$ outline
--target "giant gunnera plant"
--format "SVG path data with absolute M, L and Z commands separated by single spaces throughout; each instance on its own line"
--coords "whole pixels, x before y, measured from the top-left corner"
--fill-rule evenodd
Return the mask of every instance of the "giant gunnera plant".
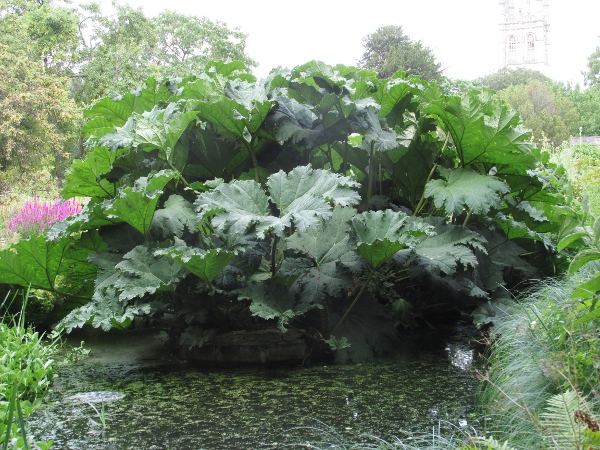
M 292 70 L 277 69 L 259 83 L 241 62 L 212 62 L 201 73 L 182 79 L 149 79 L 136 91 L 99 100 L 85 111 L 85 157 L 74 162 L 66 176 L 61 196 L 90 198 L 79 214 L 54 225 L 46 234 L 20 241 L 0 254 L 0 282 L 56 292 L 64 296 L 61 327 L 67 330 L 87 324 L 105 329 L 128 326 L 139 315 L 158 322 L 168 313 L 170 338 L 179 345 L 201 346 L 218 333 L 236 329 L 295 328 L 314 341 L 328 343 L 341 360 L 363 358 L 383 353 L 395 345 L 398 326 L 416 326 L 433 315 L 441 316 L 493 302 L 520 281 L 557 264 L 552 234 L 558 229 L 556 180 L 516 114 L 486 90 L 445 97 L 436 85 L 400 73 L 382 81 L 373 72 L 313 61 Z M 69 292 L 60 292 L 59 279 L 69 278 Z

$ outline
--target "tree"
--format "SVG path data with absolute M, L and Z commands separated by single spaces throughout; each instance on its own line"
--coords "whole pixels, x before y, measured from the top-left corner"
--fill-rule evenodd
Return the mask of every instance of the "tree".
M 61 160 L 69 160 L 69 154 L 73 150 L 78 110 L 75 104 L 68 96 L 68 79 L 50 73 L 41 62 L 29 59 L 24 54 L 4 45 L 0 44 L 0 103 L 0 171 L 14 166 L 21 171 L 30 171 L 44 167 L 57 168 L 62 165 Z
M 244 53 L 247 36 L 237 28 L 229 29 L 225 23 L 167 11 L 154 18 L 147 18 L 141 9 L 125 5 L 115 5 L 116 11 L 113 15 L 104 16 L 96 4 L 85 6 L 81 11 L 82 39 L 83 45 L 79 52 L 77 76 L 74 80 L 73 94 L 77 101 L 87 104 L 113 92 L 125 92 L 137 87 L 149 76 L 185 76 L 203 67 L 210 60 L 240 60 L 249 66 L 255 66 L 256 62 Z
M 537 142 L 544 142 L 548 140 L 555 145 L 560 145 L 576 132 L 579 124 L 579 114 L 572 101 L 565 96 L 554 92 L 546 85 L 537 80 L 532 80 L 528 83 L 511 86 L 498 93 L 498 97 L 506 102 L 520 114 L 526 127 L 532 130 L 534 138 Z
M 476 81 L 487 87 L 496 91 L 501 91 L 511 86 L 520 85 L 525 85 L 531 81 L 536 80 L 545 83 L 549 83 L 553 81 L 550 78 L 538 71 L 524 68 L 519 68 L 513 69 L 508 67 L 504 67 L 496 72 L 479 78 Z
M 0 160 L 1 182 L 9 186 L 12 181 L 9 172 L 28 173 L 43 168 L 58 174 L 64 167 L 75 147 L 79 111 L 68 95 L 69 79 L 58 72 L 57 65 L 72 43 L 72 21 L 66 10 L 59 9 L 53 12 L 48 5 L 37 6 L 32 2 L 18 3 L 5 3 L 1 5 L 0 28 L 0 88 Z
M 24 22 L 31 44 L 31 51 L 42 58 L 46 67 L 52 67 L 59 71 L 67 69 L 73 54 L 79 43 L 78 18 L 72 9 L 51 6 L 51 4 L 44 3 L 23 17 Z
M 582 89 L 578 84 L 574 86 L 568 85 L 556 85 L 554 89 L 571 100 L 580 114 L 580 121 L 579 125 L 582 136 L 596 136 L 600 135 L 600 84 L 598 84 Z
M 169 11 L 164 11 L 157 17 L 156 22 L 159 43 L 155 57 L 163 75 L 172 75 L 182 76 L 202 69 L 209 60 L 240 60 L 250 67 L 257 66 L 255 62 L 244 53 L 247 35 L 243 33 L 237 28 L 229 29 L 225 23 L 218 21 L 213 22 L 205 17 L 200 18 Z
M 388 78 L 399 70 L 404 70 L 410 75 L 415 75 L 427 81 L 442 81 L 442 75 L 441 64 L 436 62 L 433 52 L 419 41 L 414 41 L 404 34 L 401 26 L 390 25 L 379 28 L 372 34 L 368 35 L 363 39 L 365 51 L 359 62 L 359 66 L 363 68 L 376 71 L 380 78 Z
M 589 71 L 585 74 L 585 78 L 586 84 L 593 86 L 600 85 L 600 46 L 597 46 L 595 51 L 589 56 L 587 66 Z
M 81 12 L 81 39 L 82 45 L 77 54 L 75 71 L 77 76 L 73 78 L 72 94 L 76 101 L 83 104 L 88 104 L 101 97 L 116 92 L 126 92 L 138 86 L 147 75 L 158 76 L 158 68 L 152 59 L 158 45 L 158 40 L 155 23 L 144 15 L 140 8 L 116 5 L 116 12 L 110 16 L 104 16 L 97 4 L 84 6 Z

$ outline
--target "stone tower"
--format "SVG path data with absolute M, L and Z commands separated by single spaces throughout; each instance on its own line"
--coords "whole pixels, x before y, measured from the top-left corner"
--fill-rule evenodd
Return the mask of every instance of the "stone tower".
M 549 0 L 500 0 L 502 22 L 500 24 L 502 53 L 501 65 L 512 68 L 521 67 L 544 72 L 549 64 L 549 19 L 548 14 Z

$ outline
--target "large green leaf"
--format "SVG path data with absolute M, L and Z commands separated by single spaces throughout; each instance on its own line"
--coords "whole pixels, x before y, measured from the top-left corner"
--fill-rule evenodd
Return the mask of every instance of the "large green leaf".
M 308 105 L 301 103 L 294 99 L 282 95 L 277 97 L 277 105 L 269 118 L 269 122 L 274 126 L 274 136 L 280 144 L 291 143 L 295 145 L 301 145 L 309 149 L 315 148 L 319 143 L 324 132 L 324 128 L 318 121 L 318 117 Z
M 147 235 L 151 225 L 154 214 L 164 188 L 168 182 L 175 178 L 175 172 L 168 170 L 164 170 L 154 174 L 151 174 L 147 177 L 142 177 L 135 181 L 134 186 L 124 186 L 119 189 L 117 197 L 112 200 L 107 200 L 104 205 L 109 215 L 128 223 L 145 236 Z
M 491 264 L 489 271 L 494 273 L 497 277 L 501 278 L 500 274 L 504 268 L 511 268 L 511 270 L 521 272 L 524 276 L 532 277 L 538 274 L 538 270 L 529 264 L 523 256 L 526 252 L 523 248 L 517 245 L 515 241 L 507 239 L 502 233 L 490 230 L 479 230 L 479 232 L 487 241 L 486 247 L 488 250 L 488 254 Z M 484 282 L 489 284 L 493 282 L 494 275 L 490 274 Z
M 172 97 L 172 93 L 168 86 L 166 81 L 160 82 L 153 78 L 148 78 L 143 86 L 135 92 L 131 92 L 121 96 L 108 97 L 102 98 L 84 111 L 84 116 L 90 120 L 82 128 L 82 133 L 87 139 L 88 143 L 95 143 L 103 140 L 109 148 L 127 147 L 131 143 L 133 122 L 131 118 L 134 113 L 141 114 L 145 111 L 150 111 L 158 104 L 166 101 Z
M 530 133 L 523 126 L 517 113 L 496 99 L 490 91 L 472 91 L 461 96 L 436 96 L 423 107 L 424 112 L 435 115 L 450 134 L 454 143 L 462 168 L 475 163 L 486 163 L 492 165 L 507 165 L 523 173 L 535 165 L 535 158 L 531 153 L 533 146 L 530 140 Z
M 414 247 L 421 237 L 434 234 L 433 227 L 419 220 L 409 217 L 405 213 L 386 210 L 380 211 L 366 212 L 358 215 L 351 220 L 350 225 L 353 238 L 358 246 L 357 251 L 362 256 L 376 269 L 400 250 L 407 247 Z
M 175 242 L 174 246 L 168 248 L 155 251 L 154 255 L 165 255 L 172 259 L 206 283 L 211 284 L 214 280 L 229 263 L 235 255 L 234 252 L 218 249 L 204 250 L 200 248 L 187 246 L 185 242 L 175 238 Z
M 116 282 L 115 286 L 119 291 L 119 299 L 122 301 L 130 300 L 137 297 L 143 297 L 146 295 L 153 294 L 157 291 L 175 290 L 178 283 L 187 273 L 178 263 L 167 257 L 159 254 L 155 254 L 146 246 L 138 246 L 123 256 L 123 260 L 116 265 L 115 269 L 121 273 L 121 275 Z
M 113 152 L 106 147 L 100 146 L 92 149 L 83 160 L 75 160 L 68 170 L 66 175 L 61 193 L 61 197 L 64 199 L 75 197 L 98 197 L 105 198 L 114 196 L 116 191 L 115 183 L 109 181 L 102 177 L 112 169 L 114 161 L 125 153 L 126 149 L 120 149 Z
M 130 118 L 122 127 L 118 127 L 114 130 L 106 134 L 98 140 L 97 146 L 106 146 L 111 150 L 115 150 L 123 148 L 129 148 L 132 144 L 135 137 L 135 122 L 133 118 Z
M 510 191 L 510 187 L 503 181 L 490 175 L 481 175 L 470 169 L 452 169 L 438 168 L 443 179 L 430 180 L 425 187 L 425 198 L 433 197 L 435 207 L 444 209 L 446 215 L 461 214 L 465 209 L 476 214 L 486 214 L 493 208 L 498 208 L 502 206 L 501 195 Z
M 368 125 L 367 131 L 365 132 L 363 142 L 363 148 L 369 152 L 372 147 L 375 152 L 384 152 L 392 150 L 398 147 L 399 145 L 395 131 L 390 129 L 383 129 L 378 115 L 371 107 L 367 112 L 365 119 Z
M 124 222 L 116 217 L 110 217 L 105 207 L 105 200 L 100 197 L 92 197 L 83 207 L 80 213 L 74 216 L 68 217 L 62 221 L 54 223 L 51 228 L 47 230 L 46 235 L 48 239 L 55 239 L 69 233 L 77 233 L 88 230 L 96 230 L 106 226 L 113 226 Z
M 326 220 L 322 219 L 320 224 L 316 227 L 303 231 L 298 231 L 284 240 L 287 248 L 300 252 L 309 257 L 318 266 L 328 263 L 334 262 L 338 262 L 355 271 L 360 270 L 360 263 L 354 250 L 355 246 L 350 240 L 349 232 L 350 228 L 349 222 L 356 214 L 355 208 L 336 206 L 333 210 L 331 218 Z
M 194 204 L 200 213 L 215 210 L 221 210 L 212 220 L 213 225 L 218 229 L 222 229 L 234 234 L 243 234 L 251 225 L 255 227 L 257 237 L 262 238 L 276 220 L 270 213 L 268 198 L 260 184 L 250 180 L 235 181 L 221 184 L 213 191 L 201 194 Z
M 411 98 L 416 87 L 411 80 L 400 78 L 393 78 L 382 84 L 382 85 L 375 94 L 375 97 L 381 106 L 381 109 L 379 113 L 380 116 L 385 118 L 395 110 L 398 106 L 400 104 L 404 103 Z
M 293 226 L 301 232 L 318 225 L 320 217 L 330 217 L 332 209 L 331 203 L 346 206 L 356 204 L 361 197 L 351 188 L 358 184 L 349 178 L 323 170 L 315 170 L 308 166 L 300 166 L 287 173 L 281 171 L 269 177 L 267 183 L 270 196 L 266 195 L 262 187 L 254 181 L 236 181 L 218 186 L 214 191 L 201 194 L 194 204 L 200 212 L 220 210 L 211 222 L 217 229 L 228 230 L 233 233 L 243 233 L 252 226 L 257 238 L 262 238 L 271 229 L 277 236 L 283 236 L 285 230 Z M 278 215 L 272 215 L 269 204 L 269 199 L 277 208 Z
M 270 176 L 267 183 L 271 198 L 279 210 L 280 214 L 280 222 L 274 227 L 277 234 L 282 234 L 284 228 L 288 227 L 293 223 L 296 228 L 302 231 L 319 224 L 319 217 L 330 217 L 332 209 L 329 202 L 335 205 L 348 206 L 356 205 L 360 201 L 360 197 L 353 187 L 357 187 L 358 183 L 350 178 L 319 169 L 312 169 L 310 165 L 297 167 L 287 174 L 281 171 Z
M 223 98 L 215 102 L 209 103 L 199 103 L 197 106 L 199 116 L 215 125 L 221 130 L 225 130 L 233 134 L 237 138 L 241 138 L 247 142 L 251 142 L 256 132 L 263 123 L 272 107 L 276 103 L 273 101 L 255 101 L 247 106 L 233 99 Z
M 65 330 L 68 334 L 75 328 L 80 328 L 87 324 L 91 324 L 94 328 L 100 328 L 104 331 L 109 331 L 114 328 L 121 329 L 126 329 L 137 316 L 150 313 L 151 309 L 150 304 L 129 305 L 125 305 L 116 299 L 98 301 L 94 300 L 81 307 L 75 309 L 62 319 L 56 329 L 59 330 Z
M 191 122 L 195 119 L 197 114 L 195 111 L 181 112 L 176 103 L 171 103 L 165 108 L 154 107 L 151 111 L 145 112 L 136 117 L 135 134 L 133 141 L 133 145 L 140 145 L 145 147 L 148 151 L 158 147 L 166 156 L 168 160 L 171 160 L 171 154 L 181 136 Z
M 96 268 L 87 261 L 89 255 L 106 247 L 99 237 L 98 232 L 91 232 L 78 235 L 67 234 L 53 240 L 47 239 L 42 235 L 33 235 L 30 239 L 20 241 L 11 247 L 0 252 L 0 283 L 11 284 L 52 291 L 56 289 L 56 283 L 57 277 L 64 275 L 75 281 L 82 281 L 95 278 Z
M 321 306 L 317 304 L 301 303 L 297 303 L 295 299 L 289 292 L 289 287 L 286 280 L 279 277 L 271 280 L 269 283 L 261 283 L 251 282 L 246 284 L 246 286 L 236 291 L 238 298 L 242 300 L 247 299 L 251 301 L 250 308 L 252 314 L 266 320 L 277 320 L 279 329 L 283 332 L 287 331 L 286 326 L 294 319 L 303 315 L 310 310 Z
M 311 303 L 320 302 L 327 296 L 336 297 L 341 295 L 344 289 L 353 288 L 353 280 L 349 272 L 358 273 L 362 267 L 360 258 L 354 251 L 355 247 L 349 238 L 349 221 L 357 212 L 352 208 L 335 206 L 331 219 L 322 219 L 320 225 L 303 232 L 296 232 L 285 240 L 286 248 L 301 253 L 307 257 L 297 261 L 293 271 L 289 266 L 291 258 L 287 258 L 281 268 L 281 272 L 288 272 L 298 276 L 293 290 L 298 296 L 301 302 Z
M 107 251 L 103 251 L 90 255 L 89 262 L 93 263 L 97 268 L 97 275 L 95 281 L 94 293 L 92 299 L 97 302 L 109 302 L 118 301 L 119 297 L 119 293 L 116 286 L 119 276 L 119 271 L 116 270 L 115 266 L 123 260 L 123 254 L 113 253 Z
M 165 203 L 163 208 L 156 210 L 151 225 L 151 232 L 165 238 L 176 236 L 181 239 L 185 229 L 193 233 L 197 230 L 197 217 L 192 204 L 179 195 L 171 195 Z
M 484 253 L 488 253 L 485 247 L 486 239 L 480 235 L 464 227 L 446 224 L 442 222 L 435 225 L 435 229 L 436 235 L 428 237 L 422 240 L 415 246 L 414 251 L 417 256 L 417 262 L 424 270 L 434 273 L 443 273 L 447 275 L 451 275 L 455 273 L 459 264 L 465 267 L 478 265 L 478 260 L 472 249 L 477 249 Z
M 199 164 L 188 164 L 184 171 L 184 175 L 188 174 L 202 179 L 223 178 L 229 179 L 233 173 L 239 173 L 238 169 L 248 162 L 249 158 L 249 152 L 238 143 L 225 139 L 217 138 L 212 131 L 195 128 L 191 134 L 190 139 L 190 153 L 193 157 L 198 159 Z
M 86 123 L 82 129 L 82 133 L 88 140 L 98 140 L 106 134 L 113 131 L 115 128 L 123 126 L 127 122 L 133 111 L 132 104 L 125 101 L 112 99 L 109 96 L 101 99 L 93 105 L 84 111 L 84 116 L 91 119 Z

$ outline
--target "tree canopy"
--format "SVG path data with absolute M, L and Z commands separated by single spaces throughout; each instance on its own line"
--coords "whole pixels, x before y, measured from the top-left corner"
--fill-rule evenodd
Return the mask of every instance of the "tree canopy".
M 6 171 L 12 168 L 24 172 L 47 168 L 59 171 L 65 166 L 76 144 L 78 108 L 69 96 L 69 78 L 62 75 L 59 69 L 61 59 L 72 49 L 75 23 L 67 10 L 60 8 L 52 9 L 46 5 L 38 6 L 31 2 L 0 2 L 0 9 L 4 14 L 0 16 L 0 110 L 0 173 L 0 183 L 10 186 L 11 180 L 5 177 Z
M 225 23 L 169 11 L 164 11 L 155 18 L 146 17 L 141 9 L 117 4 L 115 14 L 105 16 L 96 4 L 83 6 L 79 12 L 82 24 L 81 46 L 76 55 L 76 63 L 73 94 L 77 101 L 87 104 L 113 92 L 123 92 L 137 87 L 149 76 L 184 76 L 201 68 L 210 60 L 239 60 L 250 66 L 256 66 L 255 62 L 244 52 L 247 36 L 237 28 L 229 29 Z
M 442 71 L 441 64 L 437 62 L 432 50 L 419 41 L 414 41 L 405 35 L 401 26 L 389 25 L 378 29 L 373 33 L 368 35 L 363 39 L 365 51 L 359 62 L 360 67 L 378 72 L 379 78 L 388 78 L 401 69 L 409 74 L 417 76 L 428 81 L 442 81 Z
M 600 85 L 600 46 L 597 46 L 595 51 L 589 56 L 587 66 L 588 70 L 585 75 L 586 83 L 592 86 Z
M 535 80 L 545 83 L 550 83 L 553 81 L 541 72 L 534 70 L 523 68 L 515 68 L 503 67 L 498 71 L 479 78 L 476 81 L 487 87 L 496 91 L 501 91 L 511 86 L 528 84 L 530 81 Z
M 532 130 L 534 139 L 538 142 L 545 142 L 549 141 L 555 145 L 559 145 L 568 140 L 577 130 L 579 122 L 579 114 L 572 101 L 565 96 L 552 90 L 550 86 L 537 80 L 532 80 L 525 84 L 510 86 L 498 93 L 498 97 L 506 102 L 520 114 L 525 125 Z

